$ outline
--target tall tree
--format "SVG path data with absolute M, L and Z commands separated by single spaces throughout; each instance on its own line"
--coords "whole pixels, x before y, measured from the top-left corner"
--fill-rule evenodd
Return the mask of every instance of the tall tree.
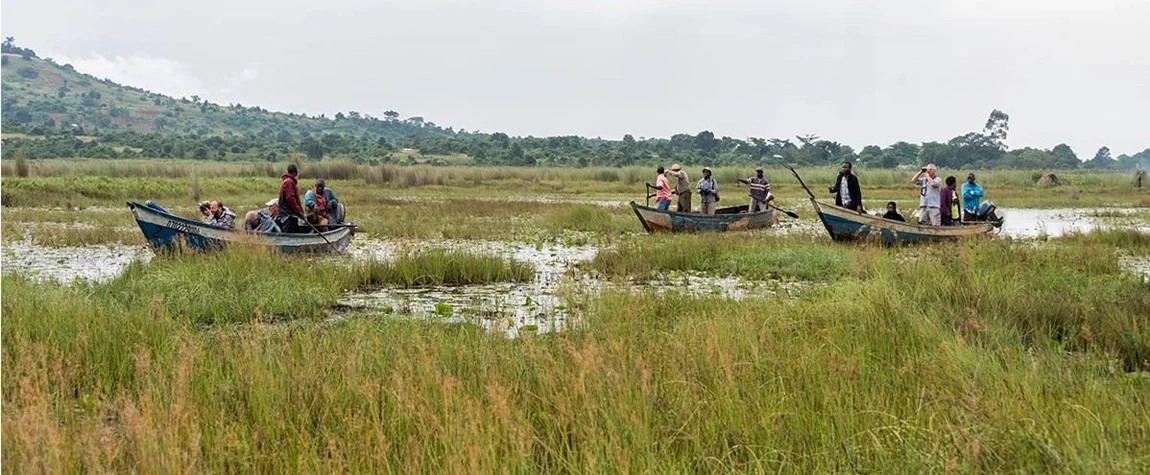
M 983 130 L 983 134 L 989 137 L 992 143 L 1001 150 L 1006 150 L 1005 142 L 1009 129 L 1009 116 L 1005 113 L 995 108 L 990 114 Z

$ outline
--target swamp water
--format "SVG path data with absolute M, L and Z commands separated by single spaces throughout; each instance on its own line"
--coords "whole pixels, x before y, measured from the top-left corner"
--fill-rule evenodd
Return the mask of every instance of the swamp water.
M 352 258 L 386 260 L 399 255 L 436 249 L 502 256 L 531 265 L 536 273 L 532 282 L 412 288 L 407 289 L 388 287 L 366 292 L 355 292 L 345 295 L 332 309 L 332 319 L 337 320 L 352 315 L 385 315 L 445 322 L 470 322 L 509 336 L 525 333 L 557 331 L 578 321 L 581 303 L 600 292 L 618 290 L 639 290 L 655 296 L 668 292 L 733 299 L 779 294 L 793 295 L 810 286 L 810 282 L 757 281 L 695 273 L 671 273 L 650 281 L 611 281 L 600 279 L 582 267 L 597 255 L 599 248 L 592 245 L 534 244 L 496 241 L 420 240 L 383 240 L 356 238 L 347 252 Z M 154 254 L 144 246 L 109 245 L 105 246 L 59 247 L 38 246 L 27 239 L 3 242 L 0 263 L 4 272 L 18 272 L 40 279 L 67 283 L 77 279 L 105 281 L 115 278 L 134 260 L 151 260 Z M 1124 215 L 1136 215 L 1143 210 L 1106 209 L 1001 209 L 1006 221 L 999 235 L 1022 239 L 1059 236 L 1071 232 L 1086 232 L 1103 227 L 1124 227 L 1150 232 L 1150 224 L 1142 219 L 1125 219 Z M 817 220 L 807 219 L 782 224 L 780 233 L 820 232 Z M 1129 269 L 1150 279 L 1150 265 L 1144 257 L 1130 257 L 1122 261 Z

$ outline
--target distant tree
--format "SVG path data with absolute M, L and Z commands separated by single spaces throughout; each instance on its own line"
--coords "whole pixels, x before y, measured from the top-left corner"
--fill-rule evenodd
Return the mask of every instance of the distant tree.
M 1099 149 L 1091 160 L 1088 161 L 1083 165 L 1087 168 L 1098 169 L 1113 168 L 1115 161 L 1111 156 L 1110 148 L 1104 146 Z
M 694 136 L 694 149 L 705 155 L 713 155 L 719 149 L 720 141 L 716 139 L 713 132 L 707 130 L 703 130 Z
M 335 116 L 335 120 L 337 120 L 337 121 L 346 119 L 346 116 L 341 112 L 337 112 L 337 113 Z
M 24 78 L 33 79 L 39 76 L 38 72 L 34 69 L 30 67 L 21 67 L 17 72 L 18 75 Z
M 308 158 L 312 160 L 320 160 L 324 153 L 323 145 L 313 137 L 306 137 L 301 143 L 301 147 Z
M 1068 145 L 1063 143 L 1056 146 L 1050 151 L 1053 161 L 1052 168 L 1076 168 L 1082 165 L 1082 163 L 1075 153 Z
M 988 136 L 991 142 L 1001 150 L 1005 150 L 1006 146 L 1004 142 L 1006 140 L 1009 129 L 1008 121 L 1010 117 L 1005 113 L 996 109 L 991 112 L 983 130 L 984 135 Z
M 383 114 L 386 121 L 393 122 L 397 120 L 399 116 L 398 112 L 392 110 L 388 110 Z
M 501 148 L 506 148 L 509 146 L 510 140 L 508 135 L 500 132 L 496 132 L 491 134 L 491 138 L 492 142 L 496 144 Z
M 906 164 L 911 165 L 919 163 L 918 156 L 921 147 L 916 144 L 901 141 L 887 147 L 883 153 L 884 167 L 891 168 Z

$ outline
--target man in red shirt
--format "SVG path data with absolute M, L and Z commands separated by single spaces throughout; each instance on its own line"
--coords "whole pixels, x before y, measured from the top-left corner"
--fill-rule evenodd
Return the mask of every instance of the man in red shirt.
M 283 175 L 278 202 L 278 215 L 275 220 L 284 233 L 296 233 L 307 232 L 308 228 L 299 225 L 299 219 L 304 213 L 297 186 L 297 179 L 298 171 L 295 164 L 288 164 L 287 173 Z

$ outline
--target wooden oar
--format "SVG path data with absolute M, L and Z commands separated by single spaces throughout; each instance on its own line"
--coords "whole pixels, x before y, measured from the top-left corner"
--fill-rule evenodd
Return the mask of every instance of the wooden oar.
M 295 218 L 303 221 L 316 233 L 322 238 L 324 242 L 328 244 L 338 255 L 343 253 L 331 243 L 316 227 L 305 218 L 302 218 L 296 215 Z
M 747 195 L 756 201 L 763 204 L 767 206 L 775 209 L 785 214 L 794 219 L 800 219 L 799 215 L 796 213 L 782 209 L 768 202 L 756 198 L 752 195 Z
M 798 214 L 790 211 L 784 210 L 768 202 L 759 199 L 749 194 L 748 196 L 758 202 L 768 206 L 777 210 L 785 214 L 794 219 L 800 219 Z

